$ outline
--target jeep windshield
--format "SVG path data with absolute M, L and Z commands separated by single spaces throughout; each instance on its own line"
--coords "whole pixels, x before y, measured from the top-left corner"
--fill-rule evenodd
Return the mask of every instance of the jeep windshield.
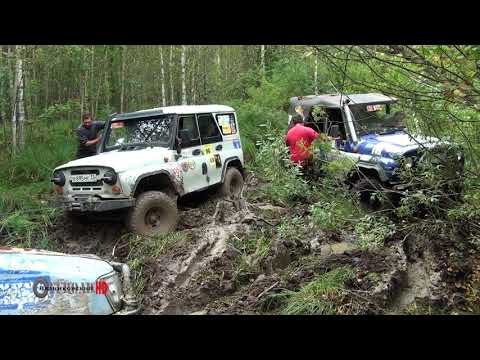
M 405 129 L 406 126 L 404 121 L 405 115 L 402 111 L 390 112 L 387 105 L 381 104 L 356 104 L 349 106 L 353 114 L 356 130 L 359 135 L 375 134 L 382 135 Z
M 173 134 L 174 117 L 171 115 L 157 115 L 159 116 L 144 118 L 137 118 L 121 120 L 115 120 L 110 123 L 110 126 L 106 133 L 105 146 L 105 151 L 120 150 L 118 151 L 131 150 L 135 150 L 151 146 L 155 146 L 168 148 L 170 146 Z

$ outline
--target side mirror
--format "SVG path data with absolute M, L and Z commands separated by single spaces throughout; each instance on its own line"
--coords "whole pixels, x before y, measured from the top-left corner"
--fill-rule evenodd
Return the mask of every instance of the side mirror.
M 339 125 L 337 124 L 333 124 L 331 127 L 330 132 L 330 136 L 331 136 L 335 138 L 339 137 L 340 136 Z

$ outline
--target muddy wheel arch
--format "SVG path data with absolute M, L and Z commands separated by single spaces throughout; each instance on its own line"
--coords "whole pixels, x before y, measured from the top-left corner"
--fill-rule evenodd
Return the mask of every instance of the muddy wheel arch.
M 228 168 L 229 167 L 234 167 L 238 169 L 242 175 L 242 177 L 245 177 L 244 168 L 241 161 L 238 157 L 234 156 L 236 157 L 232 157 L 225 159 L 224 166 L 222 172 L 221 182 L 223 183 L 225 179 L 225 175 Z
M 149 173 L 141 175 L 136 181 L 131 193 L 134 198 L 138 197 L 142 193 L 149 191 L 162 191 L 166 193 L 171 197 L 182 196 L 184 193 L 183 186 L 174 179 L 171 176 L 167 171 L 163 170 L 157 172 Z

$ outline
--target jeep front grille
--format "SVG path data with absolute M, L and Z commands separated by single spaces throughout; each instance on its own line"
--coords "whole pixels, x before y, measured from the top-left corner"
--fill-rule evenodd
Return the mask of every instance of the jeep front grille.
M 99 187 L 103 186 L 103 181 L 101 180 L 99 180 L 95 182 L 83 182 L 77 183 L 70 181 L 70 185 L 74 186 L 83 187 Z

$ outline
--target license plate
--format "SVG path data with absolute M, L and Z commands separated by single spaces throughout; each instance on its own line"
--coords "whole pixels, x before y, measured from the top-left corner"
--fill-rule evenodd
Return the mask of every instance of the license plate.
M 97 175 L 95 174 L 84 174 L 80 175 L 72 175 L 71 177 L 71 181 L 76 183 L 89 182 L 96 182 L 97 180 Z

